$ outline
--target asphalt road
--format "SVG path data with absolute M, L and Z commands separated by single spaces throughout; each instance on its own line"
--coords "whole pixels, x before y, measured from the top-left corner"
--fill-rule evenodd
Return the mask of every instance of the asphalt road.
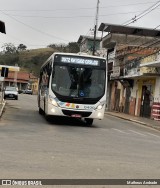
M 73 178 L 83 179 L 89 178 L 94 179 L 98 178 L 103 179 L 131 179 L 141 178 L 158 179 L 160 174 L 160 132 L 151 129 L 138 124 L 106 115 L 103 120 L 96 120 L 93 125 L 93 127 L 87 127 L 84 123 L 77 120 L 66 118 L 57 118 L 50 122 L 47 122 L 43 116 L 38 114 L 37 101 L 37 97 L 36 96 L 21 94 L 18 101 L 14 100 L 7 100 L 5 111 L 0 121 L 0 178 L 44 178 L 51 179 L 60 178 L 64 179 Z

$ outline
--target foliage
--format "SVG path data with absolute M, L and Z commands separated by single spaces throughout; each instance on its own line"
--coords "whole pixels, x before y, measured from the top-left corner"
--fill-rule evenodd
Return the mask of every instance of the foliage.
M 81 50 L 80 49 L 79 46 L 77 42 L 71 42 L 66 45 L 64 44 L 54 44 L 54 43 L 47 46 L 49 47 L 57 50 L 61 52 L 77 53 Z
M 18 51 L 23 51 L 27 49 L 27 46 L 23 44 L 19 44 L 17 48 L 14 44 L 10 43 L 5 43 L 2 47 L 4 55 L 5 54 L 12 54 L 20 52 Z
M 7 54 L 11 54 L 16 53 L 16 46 L 15 48 L 14 44 L 10 43 L 5 43 L 2 47 L 4 53 Z
M 79 46 L 77 42 L 70 42 L 68 45 L 68 49 L 70 53 L 78 53 L 80 50 Z
M 46 47 L 48 47 L 52 48 L 60 52 L 65 52 L 66 45 L 61 43 L 62 44 L 51 44 Z
M 54 52 L 54 50 L 50 48 L 45 48 L 43 49 L 38 49 L 32 50 L 20 51 L 22 52 L 12 54 L 4 53 L 0 55 L 0 64 L 2 65 L 6 65 L 15 66 L 17 63 L 20 68 L 20 70 L 25 70 L 32 73 L 37 76 L 39 75 L 39 71 L 41 66 L 46 59 Z
M 27 46 L 23 44 L 19 44 L 19 46 L 17 48 L 18 51 L 23 51 L 27 49 Z
M 35 76 L 39 76 L 39 71 L 41 66 L 48 58 L 53 52 L 66 52 L 75 53 L 79 52 L 79 47 L 77 43 L 75 42 L 71 42 L 68 44 L 52 44 L 48 45 L 48 48 L 36 49 L 30 50 L 26 50 L 27 47 L 23 44 L 19 44 L 17 48 L 11 43 L 7 43 L 2 46 L 3 50 L 0 54 L 0 64 L 2 65 L 6 65 L 15 66 L 17 63 L 21 70 L 28 70 L 28 72 L 32 72 Z

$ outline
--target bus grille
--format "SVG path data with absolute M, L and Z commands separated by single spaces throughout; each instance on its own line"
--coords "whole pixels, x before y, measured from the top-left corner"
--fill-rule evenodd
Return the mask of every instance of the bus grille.
M 93 113 L 91 112 L 75 111 L 65 110 L 62 110 L 63 114 L 69 116 L 71 116 L 75 114 L 81 115 L 83 117 L 88 117 Z

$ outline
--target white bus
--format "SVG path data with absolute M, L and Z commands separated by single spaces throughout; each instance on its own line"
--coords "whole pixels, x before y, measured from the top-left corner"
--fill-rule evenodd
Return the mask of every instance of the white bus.
M 38 105 L 40 114 L 45 114 L 46 120 L 51 116 L 67 116 L 76 118 L 80 118 L 84 119 L 87 125 L 92 125 L 94 119 L 103 119 L 105 110 L 106 99 L 107 85 L 107 68 L 106 59 L 100 57 L 85 55 L 66 53 L 53 53 L 48 59 L 42 66 L 40 70 L 40 74 L 38 96 Z

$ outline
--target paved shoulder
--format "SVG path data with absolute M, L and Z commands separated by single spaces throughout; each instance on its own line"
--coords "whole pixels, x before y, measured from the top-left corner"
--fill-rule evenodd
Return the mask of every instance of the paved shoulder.
M 1 117 L 6 103 L 6 101 L 2 103 L 0 103 L 0 117 Z

